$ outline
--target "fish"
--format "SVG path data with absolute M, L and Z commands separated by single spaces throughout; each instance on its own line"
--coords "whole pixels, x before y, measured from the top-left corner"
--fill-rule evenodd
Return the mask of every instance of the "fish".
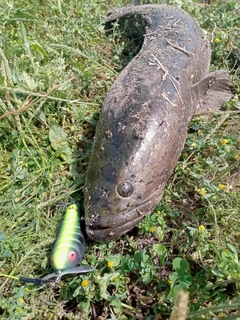
M 184 145 L 187 135 L 188 125 L 194 114 L 206 113 L 210 110 L 217 110 L 233 96 L 231 76 L 224 70 L 218 70 L 214 72 L 209 72 L 211 53 L 210 45 L 205 33 L 188 13 L 176 7 L 167 5 L 139 5 L 128 6 L 110 11 L 106 19 L 106 24 L 117 21 L 120 25 L 127 20 L 136 21 L 135 27 L 143 26 L 143 43 L 139 52 L 120 73 L 108 91 L 102 108 L 96 130 L 92 152 L 87 170 L 84 191 L 84 203 L 86 232 L 90 239 L 97 241 L 110 241 L 119 237 L 128 232 L 133 228 L 160 203 L 166 183 L 170 177 L 176 165 Z

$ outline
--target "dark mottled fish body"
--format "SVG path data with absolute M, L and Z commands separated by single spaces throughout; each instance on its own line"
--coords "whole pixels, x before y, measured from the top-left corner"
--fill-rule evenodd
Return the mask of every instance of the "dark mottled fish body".
M 211 53 L 209 44 L 204 33 L 190 16 L 182 10 L 166 5 L 143 5 L 145 6 L 127 7 L 112 12 L 106 21 L 113 21 L 119 18 L 126 19 L 131 16 L 144 19 L 146 24 L 146 30 L 142 49 L 121 73 L 108 92 L 100 117 L 97 128 L 93 150 L 87 173 L 85 188 L 85 210 L 86 230 L 90 238 L 97 240 L 109 240 L 120 236 L 130 230 L 159 204 L 166 183 L 174 169 L 186 139 L 188 124 L 195 112 L 206 111 L 208 107 L 214 109 L 220 108 L 223 103 L 231 97 L 230 88 L 232 82 L 225 71 L 208 74 Z

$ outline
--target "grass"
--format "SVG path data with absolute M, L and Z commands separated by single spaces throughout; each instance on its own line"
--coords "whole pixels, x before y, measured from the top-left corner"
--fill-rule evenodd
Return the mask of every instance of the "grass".
M 176 314 L 181 310 L 188 319 L 239 319 L 240 267 L 239 257 L 240 229 L 238 222 L 240 217 L 239 174 L 240 155 L 239 124 L 239 98 L 240 88 L 239 75 L 240 45 L 239 41 L 240 7 L 236 0 L 214 1 L 208 5 L 189 0 L 164 2 L 180 6 L 191 14 L 208 33 L 212 49 L 211 70 L 223 68 L 228 69 L 234 81 L 235 97 L 225 105 L 224 112 L 202 117 L 194 117 L 189 127 L 189 133 L 184 149 L 174 172 L 165 189 L 164 196 L 158 208 L 135 229 L 117 241 L 99 244 L 88 241 L 86 256 L 82 264 L 96 266 L 94 274 L 71 276 L 64 278 L 60 284 L 41 287 L 20 284 L 14 277 L 40 277 L 51 272 L 48 260 L 66 206 L 74 200 L 82 204 L 84 179 L 89 158 L 99 111 L 108 89 L 121 70 L 135 53 L 134 45 L 122 36 L 119 30 L 114 29 L 113 34 L 107 35 L 104 30 L 104 19 L 109 8 L 126 4 L 123 0 L 117 3 L 104 1 L 53 1 L 3 0 L 0 5 L 0 58 L 1 62 L 0 91 L 0 273 L 14 278 L 0 277 L 0 319 L 168 319 L 179 319 Z

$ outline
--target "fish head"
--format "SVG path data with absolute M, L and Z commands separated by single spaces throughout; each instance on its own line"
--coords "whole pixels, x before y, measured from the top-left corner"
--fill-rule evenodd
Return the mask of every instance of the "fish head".
M 149 120 L 141 139 L 132 132 L 125 132 L 125 136 L 121 137 L 118 130 L 112 128 L 112 132 L 111 137 L 104 141 L 104 135 L 98 130 L 87 174 L 85 186 L 85 214 L 86 232 L 91 239 L 99 241 L 115 239 L 126 233 L 135 226 L 149 213 L 158 205 L 161 198 L 165 183 L 169 177 L 168 161 L 163 150 L 161 159 L 158 151 L 162 142 L 156 135 L 159 135 L 159 118 L 151 121 Z M 98 128 L 102 128 L 101 122 Z M 164 169 L 161 169 L 161 162 Z
M 99 241 L 104 240 L 111 240 L 119 237 L 129 231 L 139 223 L 159 202 L 162 191 L 159 184 L 149 195 L 149 186 L 145 181 L 144 175 L 138 176 L 138 178 L 130 172 L 129 176 L 126 176 L 126 169 L 124 177 L 119 176 L 117 182 L 102 180 L 94 189 L 90 188 L 90 193 L 87 184 L 85 188 L 85 210 L 86 216 L 85 220 L 86 224 L 86 232 L 91 239 Z

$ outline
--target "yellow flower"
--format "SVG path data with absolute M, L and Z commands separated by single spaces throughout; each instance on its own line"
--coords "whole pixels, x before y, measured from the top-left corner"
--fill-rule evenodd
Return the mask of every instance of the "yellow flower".
M 108 265 L 109 268 L 113 268 L 114 264 L 114 262 L 112 261 L 108 261 L 107 265 Z
M 18 297 L 18 301 L 23 304 L 25 303 L 24 299 L 20 297 L 19 299 Z
M 226 319 L 225 315 L 226 316 L 227 315 L 223 312 L 219 312 L 221 313 L 218 313 L 218 317 L 221 318 L 225 318 Z
M 89 285 L 89 281 L 87 280 L 83 280 L 81 284 L 82 287 L 87 287 Z
M 196 143 L 192 143 L 191 146 L 191 147 L 195 147 L 196 145 Z
M 205 230 L 205 226 L 204 225 L 200 225 L 198 229 L 200 231 L 204 231 Z
M 156 226 L 151 226 L 150 228 L 150 232 L 152 232 L 152 233 L 156 230 Z
M 161 215 L 161 211 L 159 209 L 157 212 L 158 215 Z
M 206 195 L 207 193 L 206 189 L 205 188 L 201 188 L 200 191 L 200 192 L 202 195 Z
M 221 182 L 218 186 L 219 190 L 222 190 L 223 191 L 227 189 L 227 186 L 225 184 L 221 184 Z
M 220 41 L 220 40 L 217 36 L 215 39 L 216 44 L 217 43 L 221 42 Z
M 240 154 L 238 154 L 234 156 L 235 160 L 236 160 L 240 159 Z
M 119 277 L 116 277 L 112 280 L 115 282 L 119 282 Z
M 220 142 L 221 145 L 224 145 L 228 143 L 228 139 L 222 139 Z

